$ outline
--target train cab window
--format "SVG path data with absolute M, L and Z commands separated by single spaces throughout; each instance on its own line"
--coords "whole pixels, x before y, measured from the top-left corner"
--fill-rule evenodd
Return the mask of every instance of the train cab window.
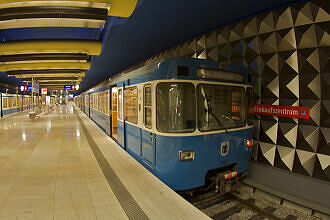
M 118 117 L 121 121 L 123 118 L 123 111 L 122 107 L 123 101 L 122 89 L 119 89 L 118 92 Z
M 198 117 L 198 126 L 200 131 L 209 131 L 225 129 L 232 128 L 241 127 L 245 126 L 246 116 L 246 101 L 244 88 L 231 86 L 217 85 L 200 84 L 197 88 L 197 95 Z
M 168 83 L 158 83 L 156 91 L 156 103 L 157 127 L 158 131 L 168 133 L 174 133 L 193 132 L 196 127 L 196 116 L 195 89 L 194 85 L 189 83 L 170 82 Z
M 246 89 L 247 99 L 247 111 L 248 109 L 247 118 L 247 123 L 248 125 L 252 125 L 255 123 L 253 122 L 254 118 L 253 108 L 254 100 L 253 89 L 249 87 Z
M 127 120 L 129 122 L 137 124 L 138 120 L 138 92 L 137 87 L 131 87 L 124 90 L 124 104 L 125 120 Z
M 144 123 L 145 127 L 150 128 L 152 127 L 152 92 L 151 87 L 152 86 L 148 85 L 144 87 Z

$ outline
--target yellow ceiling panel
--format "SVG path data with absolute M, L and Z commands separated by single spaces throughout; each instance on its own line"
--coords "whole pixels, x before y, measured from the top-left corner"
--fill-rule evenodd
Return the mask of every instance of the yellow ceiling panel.
M 129 17 L 133 12 L 137 4 L 138 0 L 111 0 L 111 7 L 108 13 L 108 15 L 122 17 Z
M 74 7 L 85 7 L 100 8 L 109 9 L 111 5 L 111 0 L 0 0 L 0 8 L 24 7 L 45 6 L 55 6 Z
M 0 21 L 0 29 L 24 28 L 37 27 L 74 27 L 95 28 L 104 28 L 105 20 L 82 19 L 60 18 L 30 18 L 28 19 L 16 19 L 6 20 Z
M 122 17 L 129 17 L 133 12 L 137 4 L 138 0 L 68 0 L 70 1 L 62 0 L 40 0 L 36 1 L 26 0 L 0 0 L 0 8 L 19 7 L 47 6 L 62 6 L 81 7 L 104 8 L 108 9 L 108 15 Z
M 90 62 L 85 63 L 77 62 L 73 62 L 57 63 L 51 62 L 53 63 L 35 63 L 9 64 L 5 64 L 0 66 L 0 73 L 1 71 L 5 72 L 8 71 L 27 70 L 33 70 L 52 69 L 79 69 L 88 70 L 90 67 Z
M 71 40 L 60 41 L 54 40 L 47 41 L 10 41 L 4 42 L 0 44 L 0 55 L 8 55 L 23 54 L 46 53 L 86 53 L 89 55 L 99 55 L 101 52 L 102 45 L 101 41 L 85 41 L 81 40 L 77 41 Z
M 15 75 L 16 78 L 31 78 L 36 77 L 40 78 L 47 77 L 73 77 L 78 76 L 81 80 L 85 75 L 85 74 L 83 71 L 81 74 L 67 73 L 58 73 L 42 74 L 29 74 Z

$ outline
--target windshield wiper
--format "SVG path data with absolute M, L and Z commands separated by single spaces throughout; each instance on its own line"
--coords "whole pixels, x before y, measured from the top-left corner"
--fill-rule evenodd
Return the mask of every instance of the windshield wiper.
M 228 135 L 228 130 L 217 116 L 213 113 L 212 108 L 213 107 L 209 106 L 209 110 L 211 115 L 215 118 L 219 125 L 223 127 L 225 130 Z
M 219 125 L 224 128 L 227 134 L 228 134 L 228 130 L 215 114 L 214 114 L 212 110 L 212 106 L 210 105 L 206 95 L 202 86 L 201 91 L 202 95 L 204 99 L 204 105 L 203 105 L 205 110 L 207 114 L 207 118 L 206 123 L 207 121 L 207 127 L 209 124 L 209 118 L 211 114 L 216 120 Z

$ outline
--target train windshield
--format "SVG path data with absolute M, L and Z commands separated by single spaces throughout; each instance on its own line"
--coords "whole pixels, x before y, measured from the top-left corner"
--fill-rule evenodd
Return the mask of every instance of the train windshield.
M 166 133 L 194 132 L 196 125 L 196 112 L 195 89 L 194 85 L 189 83 L 184 83 L 175 82 L 171 83 L 159 83 L 157 86 L 157 101 L 156 99 L 157 106 L 156 110 L 157 114 L 157 127 L 158 131 Z
M 209 131 L 232 128 L 241 127 L 245 125 L 246 115 L 246 100 L 245 95 L 244 88 L 240 87 L 220 85 L 201 84 L 197 86 L 198 125 L 199 131 Z

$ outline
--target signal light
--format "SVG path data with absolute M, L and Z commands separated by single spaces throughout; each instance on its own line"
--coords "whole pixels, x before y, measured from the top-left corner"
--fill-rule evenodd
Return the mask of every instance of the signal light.
M 248 140 L 246 140 L 246 147 L 249 148 L 251 147 L 253 143 L 252 139 Z

